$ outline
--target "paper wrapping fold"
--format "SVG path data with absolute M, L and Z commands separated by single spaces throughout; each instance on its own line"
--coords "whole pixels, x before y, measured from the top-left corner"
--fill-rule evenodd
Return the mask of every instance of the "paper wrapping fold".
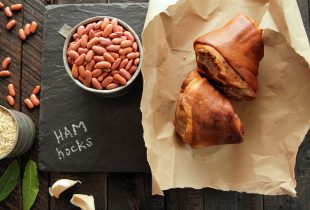
M 233 3 L 227 0 L 181 0 L 177 1 L 151 0 L 144 31 L 142 36 L 144 48 L 144 61 L 142 69 L 144 80 L 144 89 L 141 103 L 142 121 L 148 160 L 152 171 L 153 179 L 153 194 L 160 194 L 162 190 L 179 187 L 187 187 L 198 188 L 211 187 L 216 189 L 275 195 L 283 194 L 296 195 L 296 183 L 294 175 L 294 168 L 297 150 L 305 135 L 310 125 L 310 74 L 309 65 L 305 60 L 310 61 L 310 52 L 308 40 L 305 32 L 296 1 L 272 0 L 268 1 L 258 0 L 240 0 Z M 234 108 L 244 124 L 246 134 L 244 144 L 216 146 L 198 149 L 193 149 L 182 142 L 175 132 L 173 123 L 176 103 L 182 83 L 187 74 L 195 68 L 195 56 L 192 44 L 194 39 L 205 33 L 220 27 L 237 14 L 242 14 L 250 16 L 257 20 L 261 27 L 273 29 L 264 31 L 265 55 L 260 64 L 258 80 L 259 84 L 258 98 L 253 101 L 233 102 Z

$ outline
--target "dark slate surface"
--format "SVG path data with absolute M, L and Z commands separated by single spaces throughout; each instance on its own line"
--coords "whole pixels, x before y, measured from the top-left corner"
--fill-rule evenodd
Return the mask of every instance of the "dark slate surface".
M 146 151 L 142 135 L 141 114 L 139 107 L 142 91 L 142 79 L 140 74 L 138 85 L 131 92 L 119 98 L 108 99 L 86 92 L 73 83 L 65 71 L 62 58 L 62 50 L 65 39 L 57 32 L 65 23 L 73 27 L 81 21 L 94 16 L 113 16 L 125 21 L 140 35 L 142 30 L 147 9 L 147 4 L 97 4 L 95 5 L 59 5 L 47 6 L 45 15 L 42 80 L 40 126 L 39 169 L 47 171 L 95 171 L 118 172 L 139 172 L 150 171 L 146 159 Z

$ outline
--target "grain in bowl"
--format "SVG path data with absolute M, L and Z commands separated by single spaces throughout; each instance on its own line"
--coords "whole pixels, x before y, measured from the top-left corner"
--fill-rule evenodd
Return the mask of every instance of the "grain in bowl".
M 17 133 L 16 123 L 14 119 L 10 113 L 3 109 L 0 109 L 0 159 L 1 159 L 9 154 L 10 152 L 14 147 L 16 143 L 16 139 Z

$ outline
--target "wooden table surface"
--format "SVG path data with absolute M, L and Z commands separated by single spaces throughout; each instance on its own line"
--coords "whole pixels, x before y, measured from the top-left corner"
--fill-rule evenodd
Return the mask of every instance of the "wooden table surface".
M 52 210 L 77 209 L 68 203 L 73 193 L 93 194 L 96 201 L 96 209 L 105 210 L 161 210 L 165 209 L 170 210 L 260 210 L 310 210 L 310 139 L 308 135 L 308 140 L 303 142 L 299 149 L 296 166 L 297 192 L 298 197 L 294 198 L 287 196 L 264 196 L 260 195 L 234 192 L 225 192 L 208 188 L 199 190 L 187 189 L 174 189 L 165 192 L 165 197 L 157 196 L 151 196 L 151 175 L 146 173 L 51 173 L 39 172 L 40 184 L 40 192 L 32 209 L 37 210 L 54 209 Z M 24 11 L 16 13 L 14 17 L 17 21 L 17 25 L 10 33 L 5 30 L 7 19 L 1 11 L 0 16 L 0 60 L 7 56 L 12 57 L 13 62 L 10 67 L 13 75 L 8 79 L 0 79 L 0 104 L 8 107 L 6 100 L 8 83 L 14 83 L 17 92 L 15 109 L 23 112 L 32 118 L 38 129 L 39 108 L 29 112 L 22 100 L 29 96 L 34 86 L 40 84 L 41 56 L 43 45 L 42 41 L 44 16 L 44 5 L 49 4 L 86 3 L 112 3 L 135 2 L 147 2 L 147 0 L 1 0 L 5 4 L 24 3 Z M 69 190 L 62 195 L 60 199 L 51 198 L 48 193 L 48 188 L 52 183 L 61 178 L 80 179 L 84 184 Z M 0 210 L 22 209 L 21 190 L 21 180 L 19 180 L 18 186 L 8 198 L 0 204 Z M 39 29 L 35 35 L 23 42 L 17 37 L 18 30 L 24 24 L 32 21 L 36 20 L 39 24 Z M 309 36 L 309 0 L 299 0 L 298 2 L 306 29 Z M 27 159 L 37 160 L 37 153 L 38 141 L 34 148 L 27 154 L 18 159 L 21 167 L 24 168 Z M 13 160 L 0 160 L 0 175 Z

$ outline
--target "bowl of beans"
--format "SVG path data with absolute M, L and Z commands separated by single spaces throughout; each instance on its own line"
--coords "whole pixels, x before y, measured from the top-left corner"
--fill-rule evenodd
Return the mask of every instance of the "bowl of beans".
M 134 87 L 136 79 L 140 71 L 142 63 L 143 55 L 142 46 L 138 36 L 132 28 L 122 20 L 112 17 L 100 16 L 87 19 L 74 27 L 66 39 L 63 51 L 63 57 L 65 68 L 67 72 L 74 82 L 76 84 L 83 89 L 102 96 L 111 97 L 122 95 Z

